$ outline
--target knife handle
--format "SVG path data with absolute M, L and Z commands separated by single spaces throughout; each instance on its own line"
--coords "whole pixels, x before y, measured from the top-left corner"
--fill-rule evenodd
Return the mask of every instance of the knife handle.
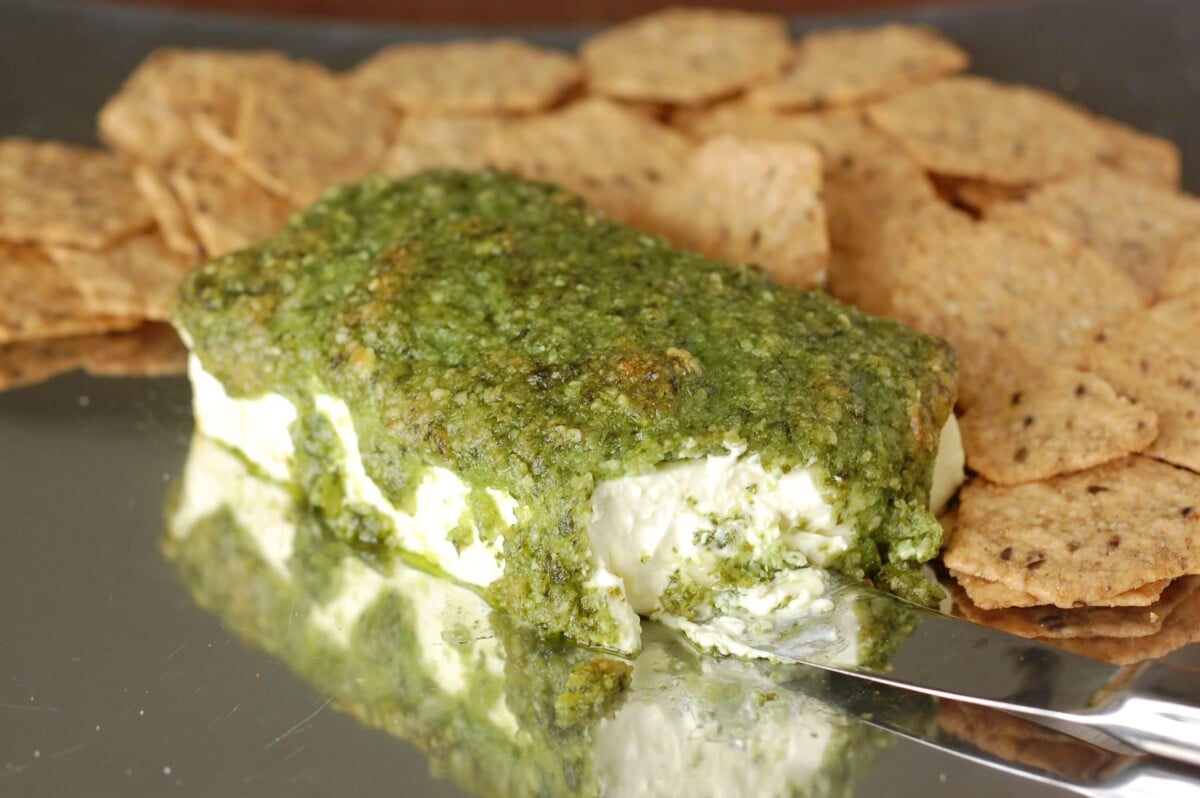
M 1101 729 L 1148 753 L 1200 766 L 1200 673 L 1163 663 L 1134 669 L 1128 687 L 1119 691 L 1105 704 L 1081 717 L 1084 723 Z

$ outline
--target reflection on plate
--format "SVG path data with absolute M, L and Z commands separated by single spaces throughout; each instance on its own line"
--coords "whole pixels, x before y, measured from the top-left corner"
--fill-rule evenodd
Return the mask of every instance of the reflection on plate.
M 255 477 L 241 460 L 210 440 L 195 438 L 183 478 L 169 508 L 166 550 L 198 601 L 247 640 L 280 657 L 343 710 L 426 751 L 434 772 L 448 776 L 468 792 L 484 795 L 842 795 L 888 741 L 885 733 L 839 714 L 805 691 L 806 682 L 817 686 L 823 675 L 761 663 L 701 656 L 670 630 L 647 625 L 643 652 L 633 661 L 540 640 L 491 609 L 476 593 L 414 567 L 394 563 L 378 569 L 324 532 L 319 520 L 282 487 Z

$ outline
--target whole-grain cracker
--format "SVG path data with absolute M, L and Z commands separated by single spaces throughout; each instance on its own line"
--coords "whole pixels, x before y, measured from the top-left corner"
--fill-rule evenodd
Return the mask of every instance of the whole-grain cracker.
M 1192 292 L 1160 302 L 1146 312 L 1134 314 L 1095 333 L 1079 354 L 1079 362 L 1082 367 L 1099 375 L 1121 392 L 1157 412 L 1160 433 L 1145 453 L 1200 473 L 1200 292 Z
M 208 256 L 213 257 L 247 246 L 278 231 L 295 207 L 268 191 L 243 173 L 228 159 L 208 149 L 198 149 L 180 158 L 169 173 L 169 181 L 187 214 L 191 226 L 201 241 Z
M 1178 146 L 1170 140 L 1150 134 L 1109 118 L 1096 116 L 1093 121 L 1099 125 L 1108 141 L 1099 156 L 1099 162 L 1129 176 L 1172 190 L 1178 190 L 1181 178 L 1182 160 Z
M 1095 167 L 1065 180 L 1045 185 L 1027 194 L 1020 202 L 1020 206 L 1043 216 L 1067 230 L 1102 256 L 1131 276 L 1151 292 L 1157 292 L 1166 277 L 1172 259 L 1184 239 L 1200 233 L 1200 200 L 1106 168 Z M 1005 206 L 996 206 L 995 211 L 1002 211 Z
M 1050 93 L 1024 86 L 1006 85 L 975 76 L 955 76 L 890 98 L 868 107 L 870 121 L 897 138 L 926 170 L 951 177 L 973 178 L 999 184 L 1021 186 L 1065 176 L 1099 159 L 1110 141 L 1090 115 Z
M 570 54 L 509 39 L 486 41 L 460 41 L 438 44 L 398 44 L 380 51 L 349 72 L 349 81 L 356 88 L 384 97 L 407 112 L 429 113 L 535 112 L 551 107 L 580 82 L 581 68 Z
M 135 184 L 156 220 L 158 229 L 167 245 L 173 252 L 188 258 L 197 258 L 203 254 L 203 249 L 188 219 L 187 214 L 174 190 L 170 186 L 166 173 L 148 165 L 136 165 L 133 170 Z
M 194 262 L 172 251 L 157 230 L 123 240 L 107 250 L 99 252 L 60 247 L 47 248 L 51 257 L 78 288 L 89 312 L 98 315 L 122 316 L 166 321 L 179 282 Z
M 1091 469 L 1018 486 L 999 486 L 977 479 L 962 489 L 955 531 L 942 557 L 947 568 L 970 574 L 1034 595 L 1045 604 L 1066 608 L 1093 603 L 1156 581 L 1200 572 L 1200 476 L 1138 454 Z
M 104 336 L 97 344 L 82 350 L 81 366 L 91 375 L 107 377 L 154 377 L 180 375 L 186 373 L 188 351 L 171 325 L 163 323 L 149 322 L 133 330 Z
M 1014 382 L 1028 382 L 1055 353 L 1083 343 L 1103 324 L 1126 316 L 1144 306 L 1148 297 L 1131 279 L 1065 233 L 1040 219 L 1010 225 L 1006 220 L 975 221 L 951 209 L 937 206 L 923 210 L 900 228 L 888 253 L 894 262 L 895 278 L 891 293 L 890 314 L 923 331 L 947 338 L 959 353 L 959 403 L 966 409 L 989 392 L 1002 391 Z
M 1175 296 L 1200 291 L 1200 234 L 1190 237 L 1182 242 L 1173 255 L 1170 266 L 1160 288 L 1160 294 L 1165 297 Z
M 499 117 L 457 114 L 453 115 L 427 115 L 406 117 L 401 125 L 399 137 L 386 155 L 383 170 L 390 177 L 399 178 L 430 168 L 450 168 L 473 172 L 488 167 L 487 142 L 492 133 L 506 123 Z
M 154 220 L 135 186 L 129 168 L 115 156 L 104 151 L 49 141 L 11 138 L 0 140 L 0 239 L 17 242 L 48 243 L 99 249 L 151 226 Z
M 1147 448 L 1158 434 L 1157 416 L 1152 410 L 1118 395 L 1110 385 L 1096 375 L 1052 366 L 1027 382 L 1009 386 L 1008 392 L 986 393 L 959 419 L 968 466 L 992 482 L 1009 485 L 1032 481 L 1088 468 Z
M 555 182 L 579 194 L 593 205 L 618 221 L 633 222 L 641 215 L 652 189 L 679 170 L 690 148 L 687 140 L 676 131 L 603 99 L 589 99 L 548 114 L 513 122 L 493 132 L 488 143 L 488 160 L 499 168 L 511 170 L 526 178 Z
M 977 608 L 984 610 L 992 610 L 1013 607 L 1031 607 L 1043 605 L 1043 602 L 1033 595 L 1009 587 L 1001 583 L 989 581 L 972 575 L 952 571 L 951 575 Z M 1150 582 L 1142 586 L 1101 600 L 1087 606 L 1110 607 L 1146 607 L 1156 602 L 1172 580 L 1164 579 Z
M 916 25 L 890 24 L 866 28 L 847 28 L 816 32 L 806 36 L 797 44 L 794 58 L 779 80 L 753 88 L 747 96 L 751 103 L 779 109 L 814 109 L 863 102 L 899 92 L 966 68 L 970 60 L 965 52 L 930 28 Z
M 1154 634 L 1142 637 L 1102 637 L 1076 638 L 1045 641 L 1057 646 L 1081 655 L 1120 665 L 1129 665 L 1162 657 L 1190 643 L 1200 642 L 1200 588 L 1194 581 L 1190 595 L 1169 614 L 1160 629 Z
M 749 142 L 723 136 L 709 141 L 693 151 L 681 173 L 659 185 L 653 194 L 644 224 L 679 246 L 728 261 L 754 263 L 764 268 L 780 285 L 814 287 L 824 285 L 829 249 L 821 191 L 821 159 L 815 148 L 803 143 Z
M 727 10 L 676 7 L 658 11 L 616 26 L 586 41 L 580 51 L 588 86 L 595 93 L 619 99 L 695 105 L 717 100 L 777 76 L 792 54 L 785 21 L 773 15 Z

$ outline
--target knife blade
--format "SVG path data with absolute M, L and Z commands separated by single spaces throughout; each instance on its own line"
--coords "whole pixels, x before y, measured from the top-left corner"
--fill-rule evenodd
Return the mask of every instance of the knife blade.
M 1186 649 L 1177 656 L 1139 666 L 1115 666 L 915 605 L 869 586 L 834 575 L 827 603 L 803 617 L 789 619 L 786 631 L 776 629 L 743 635 L 738 641 L 757 654 L 783 663 L 800 663 L 879 684 L 1019 715 L 1123 754 L 1141 752 L 1200 766 L 1200 679 L 1196 679 L 1196 652 Z M 886 657 L 859 656 L 859 638 L 874 618 L 889 618 Z

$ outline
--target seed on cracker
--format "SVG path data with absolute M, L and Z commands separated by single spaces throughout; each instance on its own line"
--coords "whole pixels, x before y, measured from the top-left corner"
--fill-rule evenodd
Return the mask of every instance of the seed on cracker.
M 824 283 L 829 248 L 821 190 L 821 162 L 817 150 L 803 143 L 745 142 L 728 136 L 709 141 L 692 153 L 682 172 L 662 183 L 652 196 L 645 224 L 678 246 L 693 249 L 711 257 L 760 265 L 782 285 L 816 288 Z
M 1160 433 L 1145 453 L 1200 472 L 1200 292 L 1191 292 L 1159 303 L 1149 310 L 1132 315 L 1094 334 L 1079 356 L 1080 365 L 1102 377 L 1121 393 L 1135 399 L 1157 413 Z
M 395 128 L 394 114 L 364 93 L 350 90 L 344 81 L 310 65 L 296 64 L 294 68 L 242 88 L 235 127 L 235 162 L 266 188 L 299 204 L 311 203 L 329 188 L 353 182 L 380 171 Z
M 1200 200 L 1103 168 L 1094 168 L 1066 180 L 1046 185 L 1028 194 L 1021 202 L 1022 207 L 1044 216 L 1070 232 L 1152 292 L 1160 288 L 1174 255 L 1185 239 L 1200 232 Z
M 60 337 L 128 328 L 136 325 L 137 321 L 92 313 L 74 281 L 39 248 L 31 245 L 10 244 L 0 241 L 0 343 L 22 340 Z
M 997 484 L 1016 484 L 1085 469 L 1147 448 L 1158 434 L 1157 415 L 1150 409 L 1117 395 L 1111 386 L 1098 376 L 1070 369 L 1051 367 L 1027 383 L 1011 385 L 1009 391 L 984 394 L 960 420 L 968 466 Z
M 122 238 L 150 227 L 154 220 L 136 189 L 129 169 L 114 156 L 103 151 L 53 142 L 11 138 L 0 140 L 0 239 L 19 242 L 50 243 L 100 249 Z
M 999 486 L 977 479 L 962 489 L 956 527 L 942 559 L 948 568 L 999 583 L 1037 597 L 1044 604 L 1065 608 L 1094 603 L 1152 582 L 1200 572 L 1200 514 L 1195 506 L 1200 495 L 1200 475 L 1137 454 L 1087 470 L 1015 486 Z
M 83 296 L 88 311 L 93 314 L 161 320 L 167 320 L 174 294 L 179 282 L 192 265 L 192 260 L 171 251 L 157 230 L 129 238 L 106 250 L 98 252 L 53 246 L 47 250 L 61 270 L 72 280 Z
M 878 27 L 838 29 L 810 34 L 799 41 L 793 61 L 778 81 L 762 85 L 749 92 L 748 99 L 752 103 L 779 109 L 813 109 L 857 103 L 889 95 L 964 69 L 969 61 L 967 54 L 930 28 L 910 25 L 892 24 Z
M 393 178 L 403 177 L 426 169 L 443 168 L 477 171 L 488 167 L 487 140 L 504 122 L 497 117 L 459 114 L 453 115 L 409 116 L 403 120 L 398 139 L 385 158 L 384 173 Z
M 511 170 L 527 178 L 555 182 L 581 195 L 591 204 L 618 220 L 626 222 L 636 220 L 652 189 L 680 169 L 689 149 L 688 141 L 677 132 L 606 100 L 590 99 L 548 114 L 514 122 L 494 131 L 488 142 L 488 160 L 499 168 Z
M 1124 606 L 1118 607 L 1090 606 L 1066 609 L 1049 606 L 1011 607 L 988 610 L 977 607 L 961 587 L 951 584 L 950 591 L 956 607 L 968 620 L 1025 637 L 1051 639 L 1102 637 L 1143 637 L 1159 631 L 1168 615 L 1190 595 L 1191 587 L 1186 578 L 1176 580 L 1165 589 L 1158 600 L 1149 606 Z
M 944 337 L 954 345 L 959 355 L 959 402 L 966 409 L 991 391 L 1001 391 L 1014 382 L 1028 381 L 1054 353 L 1081 344 L 1103 324 L 1123 317 L 1146 305 L 1147 297 L 1130 278 L 1050 223 L 1038 219 L 1010 225 L 1006 220 L 976 222 L 948 208 L 930 207 L 900 228 L 889 253 L 894 263 L 895 280 L 891 295 L 890 314 L 923 331 Z
M 580 52 L 589 88 L 596 93 L 618 99 L 692 105 L 715 101 L 777 76 L 792 54 L 785 21 L 772 15 L 726 10 L 685 8 L 677 7 L 660 11 L 629 21 L 584 42 Z
M 229 160 L 208 149 L 198 149 L 179 159 L 169 174 L 169 180 L 207 254 L 212 257 L 242 248 L 273 234 L 283 225 L 294 208 L 291 204 L 268 191 L 244 174 Z
M 546 109 L 566 95 L 580 80 L 580 68 L 574 58 L 563 52 L 537 47 L 516 40 L 500 39 L 491 41 L 461 41 L 442 44 L 400 44 L 381 50 L 350 73 L 349 80 L 355 87 L 384 97 L 407 112 L 431 113 L 482 112 L 527 113 Z
M 1021 186 L 1065 176 L 1097 160 L 1108 145 L 1108 140 L 1091 116 L 1054 95 L 1030 87 L 1000 84 L 980 77 L 956 76 L 890 98 L 867 108 L 872 122 L 899 140 L 926 170 L 943 175 L 978 179 L 1000 184 Z
M 951 574 L 976 607 L 982 610 L 992 610 L 1010 607 L 1032 607 L 1045 604 L 1041 600 L 1030 594 L 1009 587 L 1001 583 L 991 581 L 967 574 L 952 571 Z M 1101 600 L 1086 606 L 1113 607 L 1146 607 L 1156 602 L 1172 580 L 1164 579 L 1150 582 L 1142 586 Z
M 1128 665 L 1161 657 L 1190 643 L 1200 641 L 1200 583 L 1193 579 L 1188 579 L 1190 593 L 1166 618 L 1161 628 L 1154 634 L 1142 637 L 1099 637 L 1075 638 L 1046 641 L 1063 648 L 1082 655 L 1120 665 Z
M 1180 244 L 1172 258 L 1171 263 L 1160 289 L 1161 296 L 1176 296 L 1192 292 L 1200 292 L 1200 233 L 1187 239 Z

